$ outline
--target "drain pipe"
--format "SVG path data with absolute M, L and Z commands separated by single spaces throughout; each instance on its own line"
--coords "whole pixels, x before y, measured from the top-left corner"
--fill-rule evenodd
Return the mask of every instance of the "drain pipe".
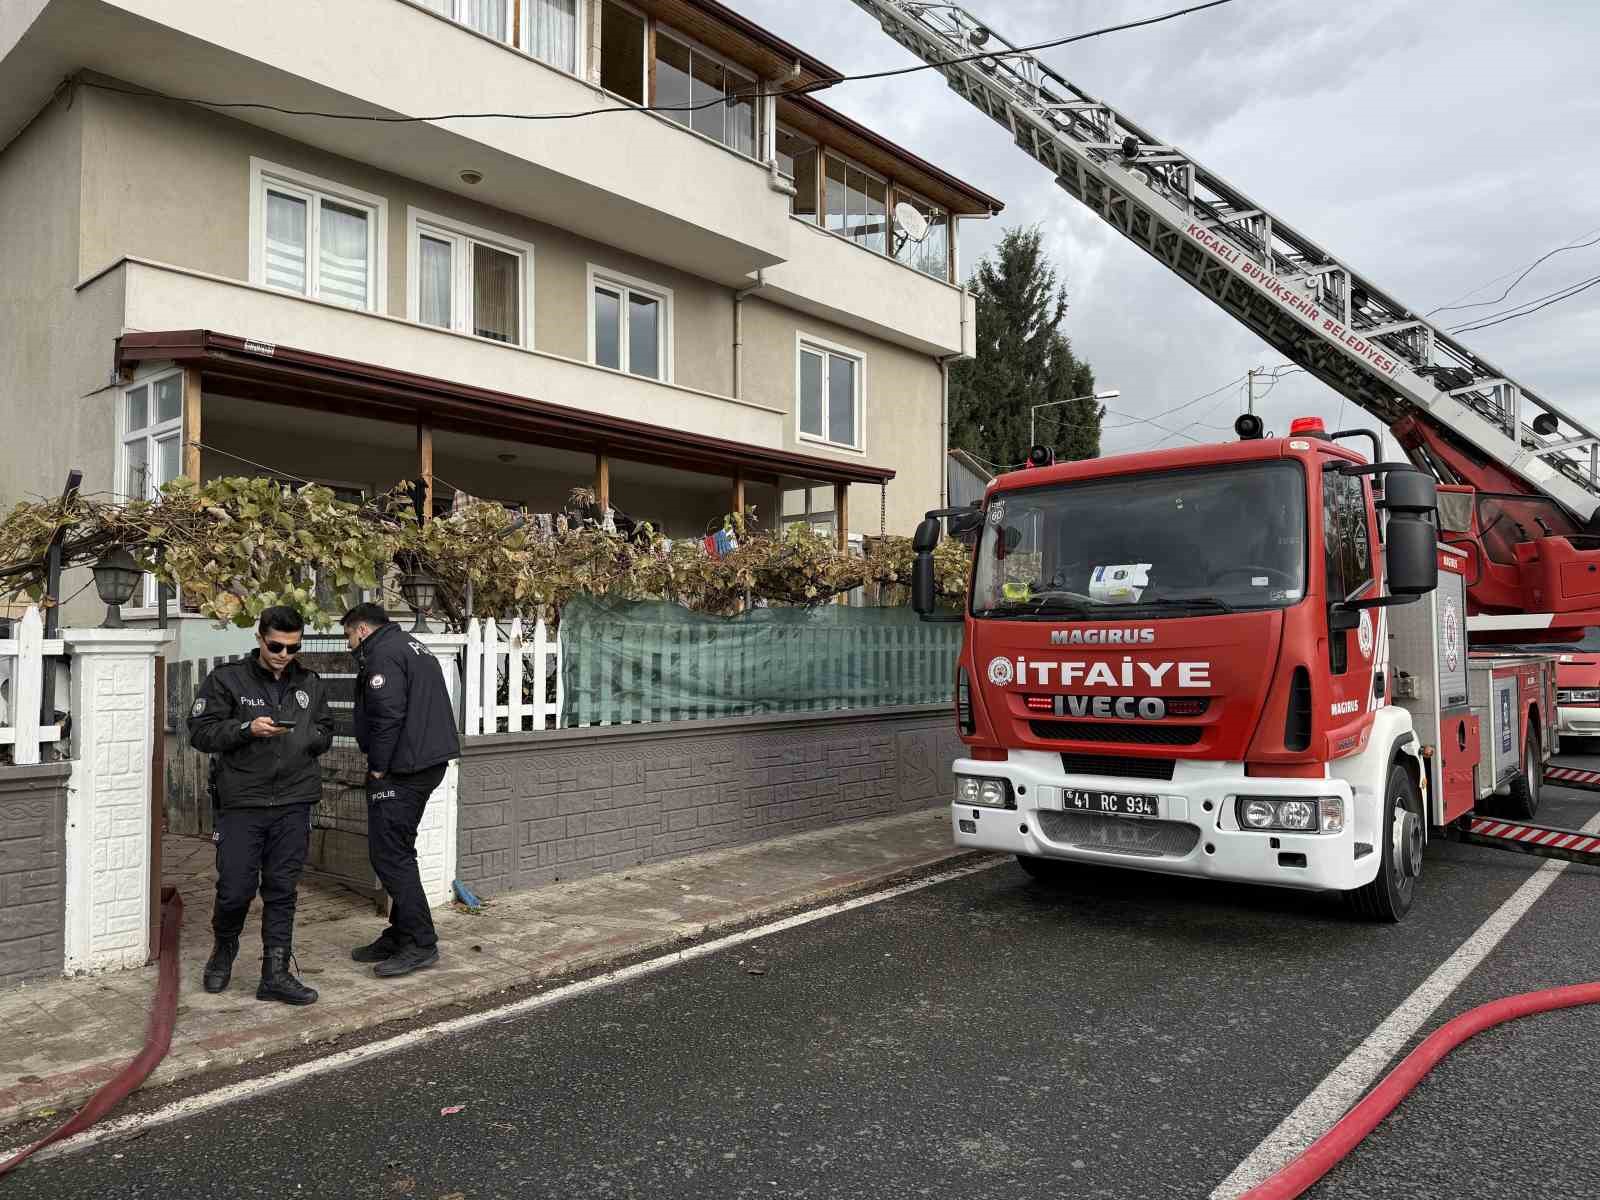
M 950 437 L 949 426 L 949 400 L 950 364 L 965 357 L 967 329 L 967 298 L 970 294 L 970 288 L 963 287 L 960 293 L 960 342 L 963 352 L 939 357 L 937 361 L 940 369 L 942 401 L 941 418 L 941 453 L 939 467 L 940 491 L 940 508 L 950 507 L 948 494 Z
M 733 341 L 732 396 L 736 399 L 743 399 L 743 326 L 742 307 L 745 298 L 762 290 L 765 286 L 764 268 L 757 268 L 756 281 L 753 286 L 733 291 Z

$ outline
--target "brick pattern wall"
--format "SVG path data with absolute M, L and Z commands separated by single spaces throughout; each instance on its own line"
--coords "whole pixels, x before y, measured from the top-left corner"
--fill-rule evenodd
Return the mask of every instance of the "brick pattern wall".
M 66 786 L 71 764 L 62 763 L 35 767 L 0 767 L 0 988 L 61 973 L 64 959 L 64 935 Z
M 559 731 L 468 741 L 461 768 L 457 875 L 484 895 L 531 887 L 555 881 L 937 804 L 951 795 L 950 764 L 961 748 L 948 709 L 889 710 L 822 717 L 700 722 L 606 730 Z

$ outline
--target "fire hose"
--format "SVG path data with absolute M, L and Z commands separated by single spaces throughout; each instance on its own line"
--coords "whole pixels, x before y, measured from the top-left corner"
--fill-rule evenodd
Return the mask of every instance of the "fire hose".
M 1600 1003 L 1600 981 L 1522 993 L 1483 1004 L 1456 1017 L 1431 1034 L 1338 1122 L 1289 1165 L 1244 1194 L 1239 1200 L 1290 1200 L 1301 1195 L 1355 1149 L 1446 1055 L 1476 1034 L 1517 1018 L 1561 1009 Z
M 155 1000 L 151 1009 L 144 1046 L 136 1057 L 94 1094 L 74 1116 L 52 1132 L 0 1165 L 0 1176 L 5 1175 L 42 1148 L 89 1128 L 143 1083 L 166 1056 L 172 1041 L 177 1007 L 179 940 L 184 905 L 175 887 L 164 887 L 161 892 L 162 912 L 159 953 L 159 979 Z

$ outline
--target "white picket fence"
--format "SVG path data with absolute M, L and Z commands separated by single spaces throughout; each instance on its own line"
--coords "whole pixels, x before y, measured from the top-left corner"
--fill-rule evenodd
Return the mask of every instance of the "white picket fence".
M 46 656 L 59 656 L 65 652 L 62 639 L 45 640 L 43 619 L 37 607 L 30 607 L 20 622 L 15 623 L 13 637 L 0 640 L 0 745 L 12 746 L 12 761 L 17 765 L 33 765 L 41 763 L 41 745 L 61 738 L 61 725 L 40 726 L 39 719 L 42 700 Z
M 505 627 L 491 619 L 470 621 L 466 641 L 465 734 L 471 736 L 508 732 L 540 731 L 559 724 L 564 702 L 560 637 L 551 637 L 543 620 L 535 621 L 530 632 L 519 617 Z M 551 697 L 546 683 L 553 668 L 555 693 Z M 499 700 L 501 680 L 506 682 L 506 702 Z M 532 696 L 524 700 L 524 683 L 529 683 Z

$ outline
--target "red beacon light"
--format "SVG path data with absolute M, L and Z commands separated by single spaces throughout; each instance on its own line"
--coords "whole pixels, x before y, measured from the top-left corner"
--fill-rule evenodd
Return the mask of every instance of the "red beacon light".
M 1326 438 L 1327 434 L 1324 422 L 1320 417 L 1300 417 L 1292 421 L 1289 430 L 1289 436 L 1308 436 Z

